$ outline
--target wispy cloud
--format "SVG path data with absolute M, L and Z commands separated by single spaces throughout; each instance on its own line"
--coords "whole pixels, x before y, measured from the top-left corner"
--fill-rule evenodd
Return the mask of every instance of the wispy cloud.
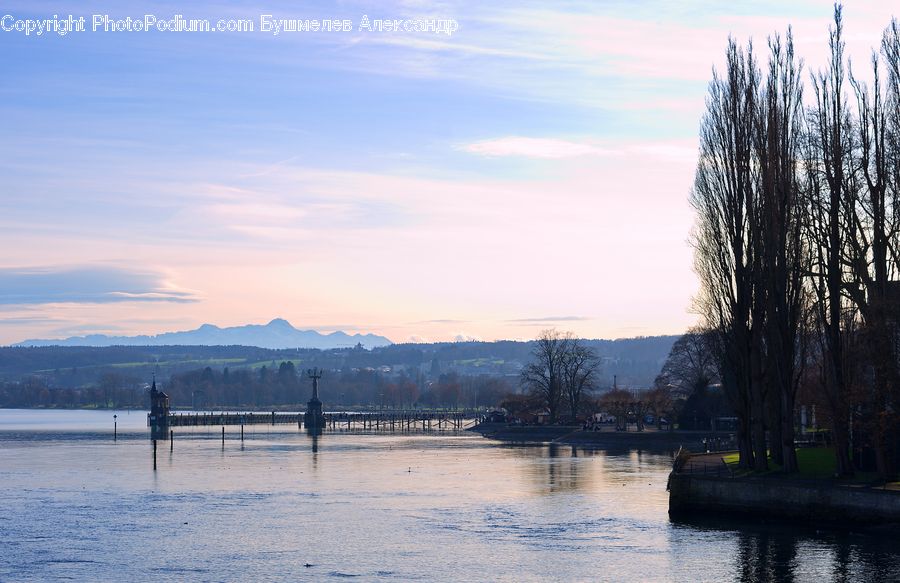
M 308 326 L 298 325 L 294 327 L 301 330 L 311 329 L 323 333 L 331 333 L 340 331 L 350 333 L 371 333 L 372 329 L 379 327 L 376 325 L 347 324 L 317 324 L 314 326 Z
M 65 322 L 65 320 L 58 318 L 43 317 L 37 316 L 32 317 L 30 316 L 20 317 L 0 315 L 0 326 L 19 326 L 37 324 L 51 324 Z
M 547 316 L 545 317 L 527 318 L 506 320 L 506 322 L 517 324 L 529 325 L 538 324 L 543 324 L 561 322 L 576 322 L 593 320 L 594 318 L 583 316 Z
M 549 138 L 535 138 L 516 136 L 512 136 L 480 141 L 462 146 L 461 150 L 474 154 L 486 156 L 517 156 L 533 158 L 556 159 L 593 155 L 594 156 L 604 156 L 616 154 L 614 150 L 598 147 L 587 143 Z
M 637 157 L 676 160 L 690 163 L 696 158 L 696 146 L 692 140 L 628 142 L 620 140 L 616 143 L 574 140 L 555 138 L 540 138 L 517 136 L 505 136 L 459 145 L 455 149 L 472 154 L 488 157 L 503 157 L 507 156 L 553 160 L 591 156 L 600 157 Z
M 114 267 L 34 267 L 30 268 L 0 268 L 0 305 L 59 304 L 69 303 L 94 304 L 121 302 L 169 302 L 184 303 L 198 301 L 197 297 L 191 292 L 175 288 L 158 273 Z
M 127 331 L 126 327 L 120 325 L 112 324 L 85 323 L 83 324 L 72 324 L 55 328 L 51 334 L 53 338 L 60 339 L 76 336 L 84 336 L 98 334 L 113 335 L 117 335 Z

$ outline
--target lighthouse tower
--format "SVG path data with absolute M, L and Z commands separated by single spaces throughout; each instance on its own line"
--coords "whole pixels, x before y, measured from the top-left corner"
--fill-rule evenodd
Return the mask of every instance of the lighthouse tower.
M 157 389 L 154 374 L 152 385 L 150 391 L 150 411 L 148 414 L 148 425 L 151 429 L 151 433 L 153 437 L 160 436 L 165 437 L 167 433 L 170 411 L 170 403 L 169 396 L 165 393 Z

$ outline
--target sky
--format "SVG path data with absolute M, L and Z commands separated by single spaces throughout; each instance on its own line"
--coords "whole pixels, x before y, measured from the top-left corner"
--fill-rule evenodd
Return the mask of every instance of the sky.
M 548 327 L 595 339 L 682 333 L 697 320 L 690 307 L 697 288 L 689 236 L 694 217 L 688 202 L 696 160 L 698 127 L 713 66 L 721 63 L 729 34 L 764 53 L 767 37 L 790 26 L 808 73 L 825 62 L 831 2 L 607 1 L 589 2 L 369 1 L 305 2 L 65 2 L 4 1 L 0 15 L 11 30 L 0 33 L 0 343 L 88 334 L 153 334 L 210 324 L 232 326 L 284 318 L 300 329 L 378 333 L 397 341 L 529 339 Z M 142 19 L 249 19 L 254 32 L 91 31 L 94 14 Z M 888 2 L 849 2 L 845 9 L 847 44 L 852 60 L 864 66 L 892 16 Z M 263 33 L 259 18 L 270 14 L 276 19 L 350 19 L 351 31 Z M 368 19 L 455 20 L 456 32 L 358 30 L 364 14 Z M 26 34 L 12 26 L 20 20 L 62 17 L 86 17 L 86 32 Z

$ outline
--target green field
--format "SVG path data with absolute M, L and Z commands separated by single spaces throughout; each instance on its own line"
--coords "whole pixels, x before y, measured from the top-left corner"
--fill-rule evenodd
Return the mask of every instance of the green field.
M 825 447 L 817 447 L 813 448 L 797 448 L 797 453 L 799 472 L 796 476 L 802 478 L 830 480 L 835 479 L 836 467 L 836 462 L 833 449 Z M 734 470 L 736 475 L 760 475 L 760 473 L 742 470 L 737 470 L 738 456 L 737 452 L 722 456 L 723 461 Z M 865 483 L 877 481 L 877 475 L 869 472 L 858 472 L 847 481 L 854 483 Z M 768 458 L 769 471 L 762 473 L 763 475 L 776 474 L 780 473 L 781 467 Z
M 492 365 L 502 365 L 506 362 L 502 359 L 490 358 L 472 358 L 468 359 L 452 360 L 450 364 L 460 366 L 473 366 L 478 367 Z
M 242 364 L 246 363 L 246 359 L 242 358 L 213 358 L 209 359 L 193 359 L 158 361 L 126 362 L 124 363 L 108 363 L 89 365 L 84 365 L 77 367 L 83 370 L 95 368 L 132 368 L 152 366 L 158 366 L 163 367 L 170 366 L 191 364 L 200 367 L 207 366 L 237 364 Z M 45 369 L 36 371 L 38 373 L 52 373 L 56 369 Z

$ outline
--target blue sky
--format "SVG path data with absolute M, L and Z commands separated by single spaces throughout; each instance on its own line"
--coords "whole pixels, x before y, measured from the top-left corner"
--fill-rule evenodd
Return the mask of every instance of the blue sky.
M 210 323 L 232 325 L 283 317 L 302 328 L 362 330 L 385 334 L 393 339 L 527 338 L 552 325 L 594 338 L 681 332 L 695 320 L 688 308 L 696 286 L 687 239 L 693 217 L 686 202 L 692 181 L 697 128 L 711 69 L 720 59 L 729 33 L 763 47 L 766 35 L 793 24 L 799 52 L 814 70 L 824 54 L 831 6 L 828 2 L 191 2 L 78 2 L 6 2 L 0 11 L 17 19 L 48 18 L 55 14 L 205 18 L 322 18 L 359 19 L 452 18 L 460 23 L 456 34 L 400 33 L 77 33 L 36 37 L 0 30 L 0 174 L 0 342 L 98 332 L 153 333 Z M 846 7 L 849 51 L 863 60 L 891 19 L 889 8 L 861 1 Z

